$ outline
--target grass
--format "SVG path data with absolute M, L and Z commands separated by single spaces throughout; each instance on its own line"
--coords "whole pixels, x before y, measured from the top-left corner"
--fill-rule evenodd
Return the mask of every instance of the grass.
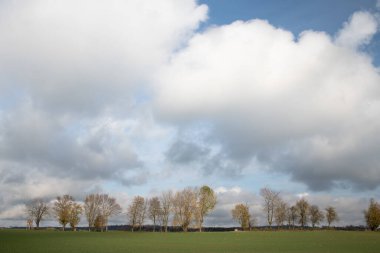
M 370 232 L 324 231 L 308 231 L 302 232 L 298 231 L 248 232 L 218 232 L 196 233 L 179 233 L 109 232 L 105 233 L 89 232 L 30 231 L 14 230 L 0 230 L 0 252 L 24 253 L 43 252 L 55 253 L 62 252 L 94 253 L 101 252 L 121 252 L 125 253 L 134 252 L 144 253 L 153 252 L 157 253 L 202 252 L 209 253 L 218 252 L 248 252 L 252 253 L 289 252 L 306 252 L 310 253 L 335 252 L 355 253 L 380 252 L 380 233 Z

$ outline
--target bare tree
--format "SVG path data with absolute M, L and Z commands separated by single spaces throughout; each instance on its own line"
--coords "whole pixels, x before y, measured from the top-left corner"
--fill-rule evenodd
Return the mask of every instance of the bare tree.
M 99 195 L 100 201 L 100 215 L 102 216 L 103 220 L 103 225 L 102 232 L 104 228 L 106 232 L 107 230 L 108 232 L 108 225 L 109 217 L 119 214 L 122 210 L 121 206 L 117 203 L 115 198 L 111 197 L 107 194 L 101 194 Z
M 232 215 L 233 219 L 237 221 L 240 225 L 243 230 L 247 230 L 250 228 L 251 224 L 250 225 L 251 217 L 249 210 L 249 206 L 246 204 L 237 204 L 232 211 Z
M 149 200 L 149 208 L 148 213 L 149 211 L 149 217 L 153 222 L 154 226 L 153 229 L 154 233 L 156 229 L 156 223 L 159 219 L 159 217 L 162 211 L 161 209 L 161 205 L 160 201 L 158 197 L 154 197 Z
M 29 217 L 28 217 L 26 222 L 27 224 L 26 230 L 27 229 L 28 230 L 32 230 L 33 228 L 33 219 Z
M 186 232 L 191 224 L 191 222 L 194 217 L 194 212 L 196 208 L 196 190 L 195 190 L 191 188 L 185 188 L 185 189 L 181 191 L 176 193 L 173 200 L 173 206 L 174 214 L 173 225 L 176 226 L 181 226 L 182 230 Z
M 76 228 L 80 221 L 80 216 L 83 212 L 83 207 L 79 204 L 74 202 L 71 207 L 70 209 L 69 216 L 69 223 L 73 231 L 76 231 Z
M 267 221 L 270 227 L 272 226 L 276 204 L 278 200 L 279 196 L 279 192 L 277 192 L 269 188 L 265 187 L 260 190 L 260 194 L 263 198 L 264 210 L 266 214 L 267 218 Z
M 169 223 L 169 219 L 172 208 L 173 195 L 172 191 L 165 191 L 167 192 L 163 192 L 161 196 L 162 209 L 161 213 L 160 218 L 162 225 L 164 228 L 165 232 L 167 232 L 168 225 Z
M 161 205 L 161 208 L 158 214 L 156 221 L 157 226 L 159 227 L 159 231 L 162 232 L 163 230 L 163 210 Z
M 296 206 L 290 206 L 292 207 L 288 208 L 287 214 L 288 220 L 288 225 L 291 225 L 294 230 L 296 220 L 298 219 L 298 211 Z
M 332 222 L 337 221 L 339 221 L 339 218 L 336 211 L 334 207 L 330 206 L 325 209 L 326 211 L 326 218 L 328 225 L 329 229 L 330 227 Z
M 69 195 L 63 195 L 62 197 L 60 196 L 57 197 L 55 202 L 54 203 L 53 209 L 55 216 L 58 221 L 62 226 L 62 230 L 64 231 L 67 224 L 69 223 L 70 219 L 70 211 L 74 201 L 73 197 Z
M 88 223 L 89 231 L 93 228 L 95 227 L 95 222 L 97 218 L 100 214 L 100 210 L 101 200 L 99 194 L 91 194 L 87 196 L 86 196 L 84 205 L 85 215 L 87 219 Z
M 315 228 L 315 225 L 317 225 L 321 222 L 322 222 L 324 218 L 324 214 L 320 211 L 318 206 L 314 205 L 311 205 L 309 209 L 309 215 L 311 223 L 313 228 Z
M 285 221 L 286 221 L 287 217 L 287 213 L 288 207 L 286 203 L 281 199 L 279 198 L 275 206 L 274 214 L 274 218 L 276 223 L 278 227 L 283 226 Z
M 34 221 L 36 225 L 36 229 L 39 229 L 39 227 L 41 220 L 45 217 L 49 215 L 49 208 L 48 204 L 41 199 L 35 199 L 30 203 L 26 205 L 26 209 L 28 216 L 29 217 Z
M 197 199 L 196 208 L 197 206 L 196 217 L 198 224 L 199 232 L 202 232 L 202 226 L 204 221 L 204 217 L 211 211 L 213 210 L 216 204 L 216 196 L 213 190 L 208 186 L 202 186 L 199 190 L 198 194 L 197 195 Z
M 308 219 L 308 215 L 309 205 L 308 201 L 303 198 L 302 198 L 296 202 L 296 206 L 299 220 L 299 223 L 303 229 L 306 224 L 307 226 Z
M 145 201 L 143 197 L 139 196 L 135 196 L 132 202 L 129 206 L 128 208 L 127 215 L 129 219 L 129 223 L 132 228 L 132 232 L 139 226 L 140 218 L 142 214 L 144 207 Z
M 368 209 L 364 211 L 364 214 L 367 225 L 370 229 L 370 230 L 375 231 L 380 225 L 380 204 L 378 203 L 373 199 L 371 199 L 370 202 Z
M 145 199 L 142 207 L 138 221 L 139 229 L 141 232 L 146 216 L 147 218 L 147 214 L 149 203 L 148 199 Z

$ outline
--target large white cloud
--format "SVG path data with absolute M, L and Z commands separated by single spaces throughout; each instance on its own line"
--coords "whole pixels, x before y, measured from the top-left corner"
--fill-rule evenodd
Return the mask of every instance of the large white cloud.
M 126 100 L 136 86 L 140 86 L 148 81 L 151 73 L 156 71 L 156 68 L 166 61 L 172 51 L 180 46 L 206 16 L 207 6 L 198 6 L 194 0 L 178 1 L 169 0 L 153 1 L 136 0 L 124 1 L 117 0 L 109 1 L 58 1 L 50 2 L 38 1 L 1 1 L 0 6 L 0 56 L 1 86 L 10 86 L 16 90 L 25 92 L 33 98 L 34 103 L 46 109 L 71 113 L 91 113 L 120 100 Z
M 358 47 L 367 43 L 377 29 L 376 19 L 368 12 L 359 12 L 354 14 L 334 39 L 326 33 L 306 30 L 297 37 L 288 31 L 274 27 L 264 20 L 239 21 L 224 26 L 211 28 L 202 33 L 196 35 L 189 41 L 188 46 L 174 55 L 169 65 L 164 67 L 158 78 L 156 104 L 162 117 L 174 122 L 183 122 L 207 120 L 215 127 L 211 134 L 230 156 L 241 159 L 254 157 L 275 170 L 280 170 L 292 174 L 293 178 L 305 183 L 311 188 L 319 190 L 328 188 L 339 183 L 348 183 L 356 186 L 374 188 L 380 184 L 379 159 L 374 150 L 379 150 L 380 98 L 380 77 L 378 69 L 372 64 L 372 59 Z

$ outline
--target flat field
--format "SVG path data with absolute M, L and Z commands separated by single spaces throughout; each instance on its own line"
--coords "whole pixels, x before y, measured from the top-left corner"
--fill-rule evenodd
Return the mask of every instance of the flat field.
M 0 253 L 31 253 L 35 252 L 58 253 L 65 252 L 92 253 L 121 252 L 126 253 L 130 252 L 147 253 L 151 252 L 162 253 L 198 252 L 196 253 L 245 252 L 249 253 L 292 252 L 319 253 L 326 252 L 349 252 L 362 253 L 369 252 L 380 253 L 380 232 L 315 231 L 275 231 L 269 232 L 265 231 L 243 232 L 166 233 L 138 232 L 87 232 L 81 231 L 77 232 L 43 231 L 0 230 Z

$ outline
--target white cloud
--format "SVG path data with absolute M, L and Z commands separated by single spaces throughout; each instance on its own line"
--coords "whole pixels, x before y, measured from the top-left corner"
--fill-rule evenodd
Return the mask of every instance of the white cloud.
M 220 194 L 230 193 L 234 193 L 239 194 L 242 190 L 241 188 L 237 186 L 231 188 L 227 188 L 222 186 L 220 187 L 219 187 L 215 189 L 215 193 Z
M 297 197 L 300 198 L 305 198 L 309 196 L 309 193 L 305 192 L 303 193 L 296 194 Z
M 364 45 L 369 43 L 373 35 L 377 32 L 378 28 L 378 22 L 375 16 L 367 12 L 355 12 L 350 19 L 349 22 L 345 23 L 343 29 L 339 31 L 335 42 L 339 45 L 353 48 L 357 48 L 359 46 Z
M 239 187 L 233 187 L 233 189 L 232 187 L 230 191 L 238 194 L 243 190 Z
M 50 2 L 38 1 L 3 1 L 0 5 L 0 29 L 1 33 L 0 50 L 0 67 L 2 74 L 2 86 L 9 85 L 16 90 L 25 92 L 32 98 L 33 102 L 47 110 L 69 113 L 94 113 L 117 102 L 127 100 L 136 87 L 140 87 L 150 80 L 150 75 L 167 60 L 171 52 L 182 45 L 185 40 L 207 16 L 207 6 L 198 6 L 194 0 L 179 1 L 167 0 L 154 1 L 136 0 L 123 1 L 119 0 L 105 1 L 58 1 Z
M 354 47 L 341 47 L 343 42 L 358 46 L 367 42 L 376 30 L 374 20 L 370 14 L 360 12 L 354 14 L 349 24 L 345 25 L 336 42 L 327 34 L 319 32 L 305 31 L 297 39 L 288 31 L 276 28 L 263 20 L 240 21 L 224 26 L 211 28 L 202 33 L 197 34 L 189 41 L 188 46 L 174 55 L 170 63 L 164 67 L 157 79 L 156 104 L 163 119 L 179 123 L 198 121 L 209 121 L 213 128 L 209 139 L 222 145 L 225 153 L 236 160 L 254 158 L 270 169 L 290 173 L 294 179 L 305 183 L 314 190 L 320 190 L 339 185 L 335 182 L 344 182 L 355 186 L 374 188 L 378 186 L 380 181 L 378 170 L 379 159 L 373 150 L 378 150 L 379 146 L 380 105 L 378 101 L 380 97 L 380 76 L 370 57 Z M 364 33 L 359 33 L 361 26 Z
M 219 194 L 220 193 L 224 193 L 228 191 L 227 188 L 223 187 L 219 187 L 215 189 L 215 193 Z

